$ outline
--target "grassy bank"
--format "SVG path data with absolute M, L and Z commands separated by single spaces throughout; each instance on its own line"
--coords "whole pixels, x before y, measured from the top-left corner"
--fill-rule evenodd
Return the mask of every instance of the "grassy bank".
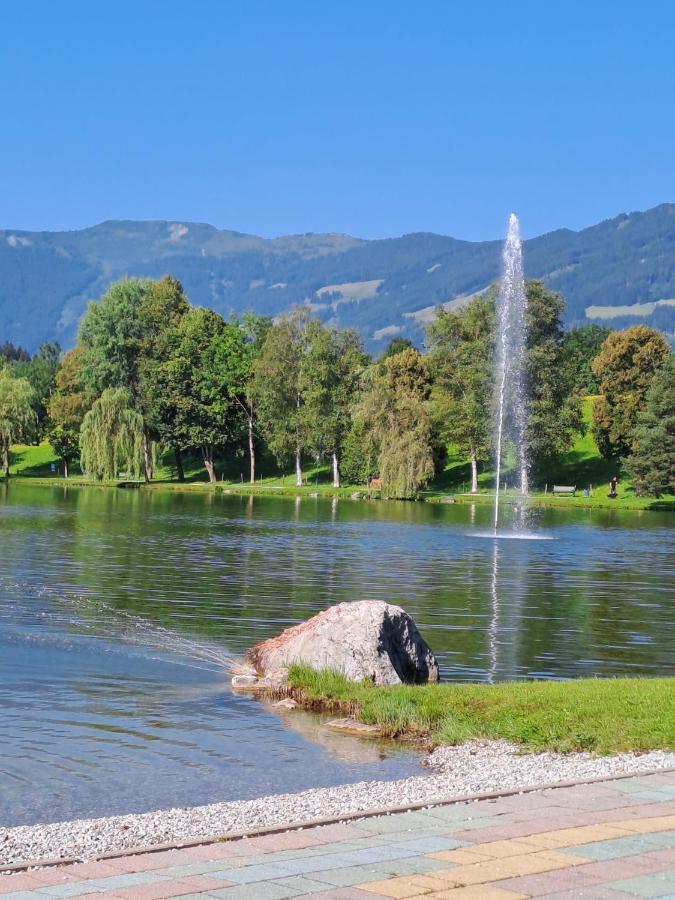
M 630 510 L 675 510 L 675 496 L 665 496 L 658 499 L 636 496 L 630 483 L 620 478 L 617 499 L 608 498 L 608 481 L 616 471 L 616 464 L 603 459 L 600 455 L 590 430 L 593 398 L 588 396 L 584 403 L 584 416 L 588 429 L 547 475 L 548 490 L 534 489 L 526 500 L 529 505 L 592 508 L 616 508 Z M 339 489 L 333 488 L 328 466 L 308 465 L 303 472 L 307 483 L 298 488 L 292 473 L 281 474 L 270 457 L 259 460 L 260 477 L 253 486 L 245 478 L 245 462 L 240 459 L 230 460 L 220 474 L 216 489 L 231 493 L 258 494 L 268 496 L 368 496 L 364 485 L 345 485 Z M 420 499 L 428 502 L 493 503 L 493 471 L 480 473 L 478 494 L 468 494 L 470 475 L 468 463 L 451 452 L 448 462 L 429 487 L 420 493 Z M 30 478 L 41 484 L 63 484 L 60 463 L 47 441 L 37 445 L 13 446 L 11 472 L 15 476 Z M 185 458 L 186 482 L 179 483 L 171 466 L 172 459 L 169 454 L 157 470 L 155 480 L 146 488 L 180 491 L 212 491 L 215 487 L 208 482 L 201 462 L 195 458 Z M 115 481 L 101 484 L 85 477 L 75 465 L 69 484 L 105 486 L 115 485 Z M 552 494 L 553 484 L 576 485 L 577 496 L 561 496 Z M 522 503 L 524 498 L 516 491 L 510 488 L 502 493 L 504 503 Z
M 587 679 L 565 682 L 517 682 L 494 685 L 454 684 L 376 687 L 369 683 L 352 683 L 333 673 L 319 672 L 297 666 L 289 672 L 293 695 L 304 707 L 352 716 L 365 723 L 376 725 L 387 737 L 454 744 L 475 738 L 501 738 L 517 743 L 530 750 L 552 749 L 561 751 L 590 750 L 600 753 L 675 748 L 675 678 L 641 678 Z

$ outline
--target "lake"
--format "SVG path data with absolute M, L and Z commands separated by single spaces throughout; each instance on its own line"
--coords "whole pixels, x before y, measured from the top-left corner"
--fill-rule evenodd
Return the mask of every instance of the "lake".
M 226 663 L 248 646 L 339 601 L 374 597 L 399 604 L 412 614 L 438 658 L 444 680 L 475 681 L 675 673 L 673 513 L 553 508 L 504 513 L 525 518 L 528 533 L 547 540 L 493 540 L 484 536 L 492 520 L 489 506 L 340 501 L 137 490 L 54 488 L 11 483 L 0 488 L 0 822 L 9 825 L 231 800 L 359 780 L 401 777 L 420 772 L 418 755 L 354 738 L 332 737 L 311 717 L 297 712 L 283 715 L 230 690 Z

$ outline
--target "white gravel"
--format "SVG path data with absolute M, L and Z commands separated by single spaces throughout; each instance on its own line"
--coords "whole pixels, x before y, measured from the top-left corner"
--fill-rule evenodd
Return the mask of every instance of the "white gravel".
M 177 808 L 147 813 L 0 829 L 0 866 L 18 862 L 74 857 L 87 860 L 104 853 L 164 843 L 211 838 L 226 834 L 310 821 L 318 818 L 347 816 L 388 806 L 437 802 L 474 793 L 535 787 L 553 783 L 662 769 L 675 768 L 675 752 L 657 751 L 601 757 L 585 753 L 566 754 L 544 753 L 523 754 L 518 748 L 502 741 L 482 741 L 437 749 L 422 763 L 428 767 L 425 774 L 396 781 L 374 781 L 272 796 L 246 801 L 225 802 L 190 808 Z

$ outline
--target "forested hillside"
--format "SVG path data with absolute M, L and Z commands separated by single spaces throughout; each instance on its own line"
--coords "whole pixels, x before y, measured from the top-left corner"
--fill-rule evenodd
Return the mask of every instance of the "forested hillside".
M 0 231 L 0 337 L 33 350 L 45 340 L 58 340 L 64 347 L 73 344 L 78 322 L 89 300 L 100 296 L 112 281 L 125 275 L 157 278 L 169 273 L 180 279 L 193 303 L 208 306 L 225 315 L 250 310 L 271 316 L 304 302 L 327 323 L 357 327 L 371 351 L 383 347 L 392 335 L 401 334 L 420 342 L 423 325 L 437 304 L 460 306 L 464 297 L 487 287 L 499 274 L 501 241 L 470 242 L 424 232 L 390 239 L 366 241 L 340 234 L 312 234 L 283 237 L 271 240 L 195 223 L 112 221 L 79 231 L 63 232 Z M 563 229 L 526 241 L 524 251 L 527 276 L 539 278 L 566 298 L 566 323 L 577 324 L 590 319 L 612 326 L 644 322 L 673 335 L 675 322 L 675 205 L 665 204 L 646 212 L 623 215 L 578 232 Z

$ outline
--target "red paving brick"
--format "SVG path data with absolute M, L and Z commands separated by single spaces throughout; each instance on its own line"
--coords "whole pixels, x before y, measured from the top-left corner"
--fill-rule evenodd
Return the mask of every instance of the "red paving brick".
M 249 840 L 238 840 L 236 841 L 201 845 L 196 847 L 190 848 L 185 851 L 189 856 L 192 863 L 195 859 L 204 860 L 211 860 L 226 859 L 256 855 L 258 852 Z
M 15 875 L 8 875 L 0 876 L 0 895 L 16 892 L 32 890 L 43 886 L 43 883 L 28 873 L 19 873 Z
M 111 866 L 117 872 L 134 873 L 186 864 L 194 862 L 194 858 L 188 851 L 178 849 L 140 854 L 133 856 L 124 856 L 104 860 L 105 864 Z
M 97 861 L 92 862 L 71 864 L 60 867 L 60 871 L 76 880 L 88 880 L 114 876 L 120 874 L 120 869 L 114 867 L 107 862 Z
M 298 832 L 286 832 L 277 834 L 265 835 L 258 838 L 252 838 L 249 843 L 260 852 L 272 852 L 283 850 L 303 849 L 310 847 L 321 845 L 324 841 L 309 830 Z

